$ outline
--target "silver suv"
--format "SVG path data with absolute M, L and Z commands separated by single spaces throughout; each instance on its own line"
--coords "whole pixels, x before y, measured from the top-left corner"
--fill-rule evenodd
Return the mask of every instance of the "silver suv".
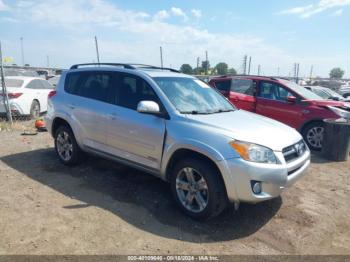
M 63 73 L 56 90 L 50 93 L 46 121 L 48 129 L 55 139 L 55 148 L 60 161 L 66 165 L 78 164 L 83 152 L 92 153 L 142 170 L 170 182 L 172 193 L 181 210 L 193 218 L 206 219 L 217 215 L 230 203 L 234 203 L 237 209 L 240 202 L 256 203 L 274 198 L 303 175 L 310 163 L 310 151 L 297 131 L 279 122 L 236 108 L 220 94 L 205 83 L 192 76 L 182 74 L 175 70 L 142 65 L 120 64 L 83 64 L 72 66 L 70 70 Z

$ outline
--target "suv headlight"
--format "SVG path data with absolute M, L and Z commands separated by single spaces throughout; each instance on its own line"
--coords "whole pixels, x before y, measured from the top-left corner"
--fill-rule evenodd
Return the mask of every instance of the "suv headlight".
M 255 144 L 246 142 L 238 141 L 231 141 L 230 145 L 244 160 L 253 162 L 277 164 L 277 159 L 274 153 L 271 149 Z

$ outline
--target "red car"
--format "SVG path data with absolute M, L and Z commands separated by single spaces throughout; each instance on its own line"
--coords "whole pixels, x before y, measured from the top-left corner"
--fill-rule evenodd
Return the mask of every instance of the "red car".
M 320 150 L 322 147 L 323 134 L 324 130 L 323 123 L 323 119 L 331 118 L 336 119 L 340 118 L 343 113 L 350 112 L 350 103 L 330 100 L 325 100 L 312 92 L 288 80 L 258 76 L 242 76 L 230 77 L 224 76 L 214 78 L 209 81 L 209 85 L 217 89 L 233 103 L 236 107 L 262 115 L 277 120 L 297 129 L 303 136 L 309 147 L 314 150 Z

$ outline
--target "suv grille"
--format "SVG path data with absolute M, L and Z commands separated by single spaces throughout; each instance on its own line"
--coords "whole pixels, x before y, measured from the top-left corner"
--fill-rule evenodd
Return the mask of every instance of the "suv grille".
M 302 140 L 297 143 L 287 147 L 282 150 L 285 160 L 287 163 L 292 161 L 298 158 L 304 154 L 307 148 L 304 141 Z

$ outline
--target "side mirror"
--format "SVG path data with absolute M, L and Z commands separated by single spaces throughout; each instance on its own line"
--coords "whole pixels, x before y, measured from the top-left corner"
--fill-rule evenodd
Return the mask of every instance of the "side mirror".
M 292 96 L 289 96 L 286 98 L 287 102 L 294 104 L 295 102 L 296 104 L 296 97 Z
M 160 110 L 159 106 L 156 102 L 152 101 L 140 101 L 137 106 L 137 110 L 139 113 L 152 114 L 160 114 Z

